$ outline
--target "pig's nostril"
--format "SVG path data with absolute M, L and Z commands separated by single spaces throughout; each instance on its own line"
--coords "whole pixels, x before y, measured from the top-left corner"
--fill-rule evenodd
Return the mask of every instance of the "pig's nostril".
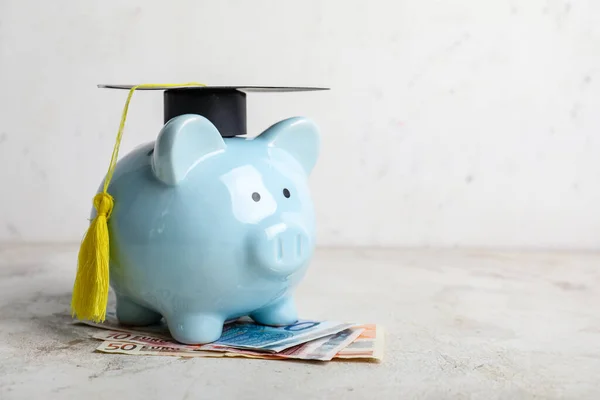
M 276 245 L 277 251 L 277 260 L 280 261 L 282 260 L 283 256 L 283 244 L 282 239 L 280 234 L 277 238 L 277 247 Z

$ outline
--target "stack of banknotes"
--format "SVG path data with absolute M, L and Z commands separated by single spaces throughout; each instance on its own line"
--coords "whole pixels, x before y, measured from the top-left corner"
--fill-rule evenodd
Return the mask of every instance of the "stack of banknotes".
M 283 327 L 272 327 L 255 324 L 252 320 L 244 318 L 226 323 L 221 338 L 215 342 L 203 345 L 189 345 L 178 343 L 171 337 L 165 324 L 136 328 L 121 326 L 113 313 L 108 313 L 107 318 L 102 324 L 85 321 L 77 322 L 101 329 L 90 332 L 92 337 L 101 341 L 96 350 L 100 352 L 134 355 L 148 355 L 190 357 L 240 357 L 276 360 L 294 359 L 300 360 L 328 361 L 341 359 L 348 360 L 381 361 L 383 356 L 383 346 L 384 332 L 381 326 L 374 324 L 357 324 L 329 321 L 300 320 L 296 324 Z

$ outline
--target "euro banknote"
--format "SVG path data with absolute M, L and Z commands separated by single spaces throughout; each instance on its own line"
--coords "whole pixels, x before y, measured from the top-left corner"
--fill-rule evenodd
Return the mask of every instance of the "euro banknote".
M 103 341 L 96 349 L 97 351 L 105 353 L 114 353 L 131 355 L 166 356 L 191 357 L 222 357 L 226 355 L 224 353 L 205 351 L 187 351 L 161 344 L 150 344 L 146 345 L 138 343 L 122 341 L 112 341 Z
M 170 335 L 166 324 L 140 327 L 126 327 L 119 324 L 114 312 L 109 312 L 104 323 L 96 323 L 85 321 L 76 322 L 103 329 L 96 331 L 91 336 L 102 341 L 96 350 L 105 353 L 116 353 L 138 355 L 155 355 L 189 357 L 241 357 L 279 360 L 284 359 L 315 360 L 321 361 L 358 359 L 380 361 L 383 356 L 383 340 L 384 330 L 380 325 L 372 324 L 359 325 L 325 321 L 303 321 L 288 327 L 264 327 L 244 318 L 226 323 L 222 336 L 218 341 L 203 345 L 188 345 L 177 342 Z
M 353 324 L 333 321 L 323 321 L 301 320 L 294 324 L 280 327 L 276 327 L 260 325 L 247 318 L 242 318 L 225 324 L 221 338 L 206 347 L 221 346 L 274 353 L 276 353 L 303 343 L 339 333 L 353 326 Z M 152 334 L 171 342 L 175 342 L 169 334 L 166 325 L 162 324 L 140 328 L 122 327 L 114 315 L 110 313 L 104 323 L 95 323 L 87 321 L 78 321 L 88 325 L 105 329 L 122 331 L 131 333 Z
M 340 351 L 354 341 L 363 332 L 364 328 L 349 328 L 341 332 L 288 348 L 277 353 L 255 351 L 216 345 L 187 345 L 169 341 L 151 334 L 143 334 L 113 331 L 103 331 L 93 334 L 94 338 L 103 340 L 96 350 L 105 353 L 115 353 L 137 355 L 165 355 L 187 357 L 241 357 L 271 359 L 291 359 L 308 360 L 329 361 Z
M 357 328 L 364 328 L 360 336 L 347 346 L 336 354 L 334 358 L 337 359 L 349 359 L 382 360 L 384 351 L 384 330 L 382 326 L 375 324 L 367 324 L 363 325 L 358 325 Z

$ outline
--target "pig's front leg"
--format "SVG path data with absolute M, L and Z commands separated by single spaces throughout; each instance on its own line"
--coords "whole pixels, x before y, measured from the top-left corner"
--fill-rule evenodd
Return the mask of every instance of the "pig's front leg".
M 250 315 L 253 320 L 260 324 L 274 326 L 282 326 L 291 325 L 297 322 L 298 318 L 296 307 L 293 298 L 291 297 L 285 297 L 266 307 L 256 311 Z
M 166 315 L 165 317 L 172 336 L 179 342 L 186 344 L 204 344 L 213 342 L 219 339 L 222 333 L 224 322 L 224 318 L 213 314 L 200 314 L 188 314 Z
M 128 297 L 116 294 L 117 305 L 116 303 L 116 310 L 117 318 L 121 324 L 132 326 L 145 326 L 158 323 L 163 318 L 160 314 L 137 304 Z

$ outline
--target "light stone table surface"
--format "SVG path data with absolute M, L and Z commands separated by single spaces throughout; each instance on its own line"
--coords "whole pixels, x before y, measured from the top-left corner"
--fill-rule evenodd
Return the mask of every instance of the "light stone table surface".
M 77 246 L 0 246 L 0 399 L 315 399 L 600 399 L 600 254 L 586 253 L 507 252 L 475 250 L 319 250 L 307 276 L 296 293 L 301 317 L 379 323 L 386 328 L 385 357 L 381 363 L 330 362 L 326 363 L 205 358 L 143 357 L 98 353 L 94 351 L 99 342 L 88 337 L 93 328 L 73 324 L 69 314 L 70 295 L 75 271 Z

